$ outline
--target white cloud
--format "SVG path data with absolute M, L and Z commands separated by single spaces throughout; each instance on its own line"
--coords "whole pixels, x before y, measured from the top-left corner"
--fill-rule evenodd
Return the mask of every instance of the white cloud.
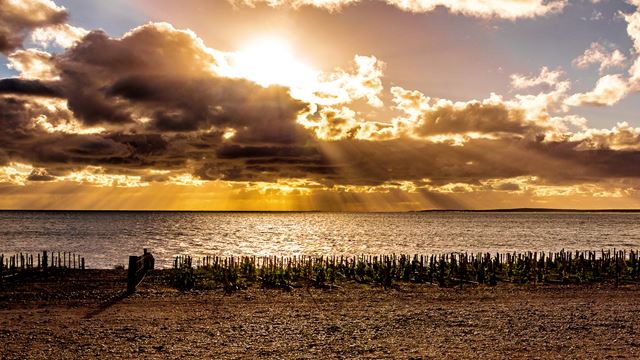
M 365 99 L 369 105 L 376 107 L 382 107 L 383 103 L 380 97 L 383 87 L 381 78 L 383 74 L 384 63 L 373 56 L 362 56 L 356 55 L 354 58 L 355 70 L 350 72 L 339 69 L 333 73 L 325 74 L 316 86 L 310 88 L 316 96 L 316 101 L 322 104 L 332 104 L 349 103 L 355 100 L 361 99 Z
M 607 50 L 604 45 L 594 42 L 582 55 L 573 60 L 572 64 L 579 68 L 586 68 L 593 64 L 599 64 L 599 71 L 602 73 L 609 68 L 622 67 L 624 65 L 626 58 L 624 54 L 617 49 L 611 51 Z
M 509 100 L 509 106 L 520 108 L 524 111 L 526 120 L 541 122 L 539 121 L 547 122 L 551 117 L 548 112 L 557 110 L 566 111 L 566 107 L 563 103 L 572 84 L 567 80 L 562 78 L 564 73 L 560 70 L 549 71 L 547 67 L 543 67 L 538 76 L 527 76 L 519 74 L 511 74 L 512 86 L 518 89 L 523 89 L 545 84 L 552 88 L 544 93 L 544 91 L 534 95 L 530 94 L 516 94 L 513 100 Z
M 34 29 L 30 38 L 36 43 L 46 49 L 51 44 L 55 44 L 60 46 L 63 48 L 67 48 L 71 46 L 76 42 L 86 35 L 88 31 L 82 28 L 72 26 L 68 24 L 61 24 L 57 25 Z
M 8 59 L 9 61 L 8 68 L 16 70 L 21 78 L 29 79 L 52 80 L 58 79 L 58 73 L 52 61 L 52 55 L 46 52 L 35 49 L 29 49 L 25 50 L 18 50 L 9 55 Z
M 584 93 L 578 93 L 571 96 L 565 100 L 565 104 L 571 106 L 582 106 L 586 105 L 599 106 L 611 106 L 617 103 L 627 95 L 629 91 L 628 85 L 626 79 L 620 74 L 616 74 L 614 75 L 605 75 L 598 80 L 595 87 L 592 91 Z
M 640 91 L 640 56 L 637 55 L 640 54 L 640 9 L 637 9 L 635 13 L 629 14 L 625 14 L 624 17 L 628 24 L 627 29 L 629 37 L 633 40 L 635 52 L 637 56 L 632 66 L 629 71 L 630 73 L 630 77 L 629 82 L 631 87 L 636 91 Z M 634 1 L 633 4 L 640 7 L 640 1 Z
M 536 86 L 544 84 L 554 86 L 559 82 L 561 77 L 564 75 L 562 71 L 558 70 L 550 71 L 547 67 L 543 67 L 539 75 L 530 77 L 520 74 L 511 74 L 511 83 L 514 88 L 519 89 L 527 88 Z
M 532 18 L 562 11 L 568 2 L 564 0 L 553 0 L 549 1 L 537 0 L 495 0 L 491 1 L 481 0 L 468 0 L 464 1 L 454 0 L 383 0 L 387 3 L 408 12 L 423 13 L 430 12 L 439 7 L 444 7 L 453 13 L 484 18 L 501 18 L 514 20 L 520 18 Z M 362 0 L 230 0 L 236 3 L 253 6 L 262 2 L 273 7 L 286 6 L 297 8 L 303 6 L 312 6 L 325 8 L 331 11 L 336 11 L 346 6 L 360 2 Z

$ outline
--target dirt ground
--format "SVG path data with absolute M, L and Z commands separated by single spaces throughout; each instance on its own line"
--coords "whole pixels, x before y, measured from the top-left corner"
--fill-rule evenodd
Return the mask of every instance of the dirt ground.
M 113 358 L 275 358 L 279 359 L 302 358 L 472 358 L 489 359 L 514 358 L 640 358 L 640 286 L 554 286 L 532 287 L 527 285 L 469 286 L 445 289 L 424 285 L 404 285 L 388 290 L 372 286 L 349 283 L 332 290 L 298 288 L 289 292 L 251 288 L 226 295 L 220 290 L 183 293 L 164 286 L 152 276 L 146 278 L 136 295 L 124 296 L 124 272 L 103 270 L 69 274 L 52 278 L 26 281 L 20 285 L 3 286 L 0 290 L 0 359 Z

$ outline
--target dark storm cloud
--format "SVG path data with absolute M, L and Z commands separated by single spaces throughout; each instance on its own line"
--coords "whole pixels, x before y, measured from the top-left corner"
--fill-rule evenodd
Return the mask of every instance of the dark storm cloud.
M 109 140 L 97 135 L 89 135 L 59 134 L 47 136 L 42 134 L 43 136 L 35 139 L 25 147 L 16 150 L 22 150 L 21 157 L 28 160 L 33 163 L 41 165 L 48 164 L 69 164 L 70 166 L 87 165 L 118 164 L 125 162 L 131 155 L 130 149 L 126 145 Z
M 0 139 L 4 142 L 0 142 L 0 146 L 5 147 L 13 141 L 23 138 L 33 138 L 36 132 L 32 125 L 32 119 L 39 115 L 49 114 L 49 111 L 44 107 L 33 105 L 31 101 L 12 97 L 0 97 L 0 127 L 2 131 L 0 131 Z
M 463 134 L 469 132 L 488 133 L 501 133 L 524 134 L 531 130 L 537 130 L 524 120 L 524 113 L 520 111 L 509 109 L 503 104 L 484 104 L 475 102 L 468 104 L 463 109 L 458 109 L 451 105 L 441 106 L 432 111 L 425 111 L 419 118 L 419 125 L 414 130 L 417 135 L 422 136 L 453 134 Z
M 136 155 L 143 156 L 147 156 L 165 153 L 169 146 L 168 142 L 159 134 L 128 134 L 116 133 L 107 135 L 108 138 L 119 143 L 125 144 L 131 148 Z
M 305 108 L 305 104 L 291 98 L 286 88 L 275 86 L 264 88 L 250 81 L 217 76 L 213 71 L 218 61 L 192 32 L 173 29 L 169 24 L 147 24 L 132 31 L 119 39 L 109 37 L 101 31 L 91 32 L 65 53 L 54 60 L 61 77 L 59 85 L 68 101 L 69 108 L 85 125 L 134 126 L 140 131 L 173 132 L 186 132 L 227 127 L 236 129 L 235 142 L 294 143 L 305 134 L 295 120 L 298 112 Z M 151 119 L 142 125 L 140 119 Z
M 86 165 L 126 168 L 184 169 L 187 163 L 206 162 L 216 158 L 226 128 L 235 130 L 233 140 L 225 143 L 258 151 L 259 147 L 285 158 L 307 157 L 313 151 L 296 144 L 310 141 L 311 137 L 296 121 L 296 115 L 307 105 L 291 98 L 286 88 L 275 86 L 265 88 L 246 80 L 220 77 L 211 71 L 217 60 L 192 32 L 176 30 L 168 24 L 149 24 L 136 29 L 119 39 L 109 37 L 99 30 L 90 33 L 65 52 L 51 59 L 60 80 L 45 82 L 34 80 L 10 79 L 0 80 L 0 94 L 15 95 L 0 97 L 0 126 L 7 131 L 0 132 L 0 147 L 10 158 L 43 166 L 65 166 L 69 168 Z M 37 117 L 42 117 L 52 126 L 78 121 L 84 126 L 104 126 L 106 130 L 95 134 L 52 132 L 33 123 Z M 27 95 L 60 96 L 67 101 L 69 111 L 56 111 Z M 233 149 L 219 150 L 229 163 L 222 170 L 223 176 L 233 177 L 235 166 L 242 166 L 242 160 L 234 161 Z
M 147 79 L 168 74 L 186 81 L 210 74 L 208 69 L 216 62 L 212 55 L 207 53 L 204 48 L 190 32 L 178 31 L 165 24 L 150 25 L 137 29 L 120 39 L 111 38 L 101 31 L 93 31 L 87 35 L 73 47 L 56 59 L 56 66 L 61 74 L 61 84 L 67 96 L 69 107 L 80 120 L 89 125 L 102 124 L 121 124 L 134 122 L 132 105 L 138 100 L 144 100 L 144 96 L 140 99 L 134 96 L 131 102 L 118 102 L 111 89 L 116 84 L 126 79 L 145 76 Z
M 597 181 L 607 178 L 640 177 L 640 167 L 631 165 L 640 162 L 640 151 L 622 151 L 605 148 L 583 149 L 583 141 L 543 141 L 542 137 L 528 138 L 471 139 L 461 146 L 404 138 L 386 141 L 347 140 L 328 142 L 311 140 L 298 144 L 242 144 L 222 139 L 223 132 L 170 132 L 147 129 L 137 134 L 111 130 L 96 134 L 72 134 L 60 132 L 49 132 L 33 124 L 33 117 L 45 115 L 51 122 L 62 122 L 73 116 L 69 113 L 58 113 L 30 98 L 0 97 L 0 155 L 7 160 L 31 163 L 40 168 L 53 169 L 63 173 L 87 165 L 97 165 L 115 173 L 153 169 L 164 169 L 193 171 L 193 175 L 205 180 L 220 179 L 234 181 L 275 181 L 281 178 L 305 178 L 329 185 L 378 185 L 395 181 L 406 180 L 419 184 L 427 178 L 433 186 L 459 182 L 475 184 L 487 179 L 508 178 L 523 176 L 538 176 L 552 184 Z M 517 184 L 510 184 L 498 190 L 517 191 Z M 168 180 L 166 176 L 155 176 L 154 181 Z
M 276 146 L 261 147 L 255 146 L 244 146 L 232 145 L 221 147 L 217 152 L 218 158 L 225 159 L 248 158 L 262 158 L 266 157 L 282 159 L 306 157 L 317 157 L 321 155 L 315 147 Z
M 437 185 L 460 182 L 469 183 L 477 183 L 482 180 L 523 176 L 537 176 L 557 182 L 576 181 L 596 181 L 607 178 L 640 177 L 640 167 L 630 165 L 640 162 L 640 151 L 617 151 L 608 149 L 579 151 L 580 142 L 537 142 L 524 139 L 472 139 L 463 146 L 455 146 L 404 139 L 389 141 L 376 142 L 362 141 L 341 141 L 322 144 L 323 152 L 328 155 L 330 163 L 336 166 L 336 173 L 327 177 L 327 181 L 332 181 L 338 184 L 361 185 L 376 185 L 395 180 L 408 180 L 418 182 L 427 178 Z
M 545 178 L 560 181 L 565 179 L 582 180 L 589 180 L 607 178 L 640 177 L 640 166 L 634 166 L 640 162 L 640 151 L 636 150 L 623 151 L 604 148 L 598 149 L 581 150 L 581 142 L 551 142 L 547 143 L 528 143 L 524 151 L 530 151 L 532 155 L 537 155 L 536 160 L 543 159 L 548 159 L 545 166 L 545 162 L 538 161 L 538 166 L 542 168 Z
M 219 161 L 203 163 L 196 172 L 197 177 L 207 180 L 220 179 L 238 181 L 275 181 L 280 178 L 322 178 L 326 175 L 335 173 L 335 167 L 330 165 L 327 158 L 315 142 L 311 142 L 303 146 L 288 145 L 268 146 L 256 146 L 224 145 L 217 150 L 216 156 Z
M 158 75 L 140 75 L 123 78 L 114 83 L 106 92 L 108 96 L 127 100 L 133 109 L 139 113 L 148 115 L 152 120 L 148 126 L 159 131 L 193 131 L 213 127 L 229 127 L 238 129 L 236 140 L 252 142 L 259 141 L 282 143 L 295 142 L 299 133 L 298 126 L 294 120 L 297 113 L 304 108 L 304 104 L 291 99 L 286 88 L 275 86 L 264 88 L 245 80 L 216 77 L 211 76 L 192 78 L 171 77 L 160 74 Z
M 25 162 L 44 167 L 55 166 L 73 168 L 85 165 L 126 165 L 134 167 L 142 167 L 156 165 L 160 167 L 179 164 L 183 165 L 186 160 L 185 150 L 176 150 L 182 146 L 186 147 L 187 141 L 181 140 L 176 141 L 174 154 L 168 154 L 169 143 L 159 134 L 126 134 L 116 133 L 82 134 L 59 132 L 51 132 L 33 122 L 34 118 L 42 116 L 54 124 L 69 121 L 72 114 L 53 110 L 33 100 L 11 97 L 0 97 L 0 151 L 14 161 Z
M 238 181 L 275 181 L 279 178 L 307 178 L 315 175 L 330 173 L 330 168 L 327 164 L 327 159 L 316 145 L 309 144 L 304 146 L 254 146 L 224 145 L 218 149 L 215 156 L 217 160 L 202 163 L 194 174 L 205 180 L 211 180 L 220 179 Z
M 0 52 L 7 54 L 21 47 L 24 40 L 28 33 L 37 28 L 65 23 L 68 17 L 67 12 L 50 1 L 44 0 L 22 0 L 18 1 L 0 0 Z
M 451 146 L 446 144 L 426 142 L 417 140 L 401 139 L 397 140 L 376 142 L 351 140 L 323 144 L 323 151 L 329 155 L 329 161 L 339 167 L 337 173 L 330 179 L 336 184 L 361 185 L 378 185 L 390 181 L 401 180 L 420 181 L 427 178 L 436 183 L 463 182 L 471 182 L 481 179 L 495 177 L 511 177 L 523 175 L 527 172 L 515 158 L 513 149 L 505 151 L 507 143 L 502 141 L 482 140 L 468 142 L 465 146 Z M 499 158 L 507 155 L 503 160 Z
M 4 79 L 0 79 L 0 94 L 29 95 L 52 97 L 59 97 L 61 96 L 60 92 L 53 87 L 39 80 L 27 80 L 16 78 L 8 78 Z

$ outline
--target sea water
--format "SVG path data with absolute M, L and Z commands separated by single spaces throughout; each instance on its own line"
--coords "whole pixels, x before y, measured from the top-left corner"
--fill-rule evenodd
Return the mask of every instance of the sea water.
M 174 255 L 204 256 L 251 255 L 258 256 L 392 254 L 428 254 L 452 252 L 494 252 L 617 249 L 640 249 L 640 213 L 476 213 L 454 212 L 399 213 L 289 213 L 179 212 L 15 212 L 0 212 L 0 253 L 11 254 L 16 252 L 35 253 L 46 251 L 74 252 L 84 257 L 89 268 L 111 268 L 119 264 L 126 265 L 128 256 L 141 254 L 143 248 L 148 248 L 154 255 L 158 266 L 170 268 Z

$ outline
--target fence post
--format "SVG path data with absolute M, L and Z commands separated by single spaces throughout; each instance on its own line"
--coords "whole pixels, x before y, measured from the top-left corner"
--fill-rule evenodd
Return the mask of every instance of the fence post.
M 145 270 L 153 270 L 155 266 L 155 260 L 154 258 L 148 250 L 149 249 L 144 248 L 143 250 L 143 254 L 144 264 Z
M 127 289 L 127 293 L 131 294 L 135 292 L 136 283 L 137 261 L 138 257 L 136 256 L 129 256 L 128 278 Z

